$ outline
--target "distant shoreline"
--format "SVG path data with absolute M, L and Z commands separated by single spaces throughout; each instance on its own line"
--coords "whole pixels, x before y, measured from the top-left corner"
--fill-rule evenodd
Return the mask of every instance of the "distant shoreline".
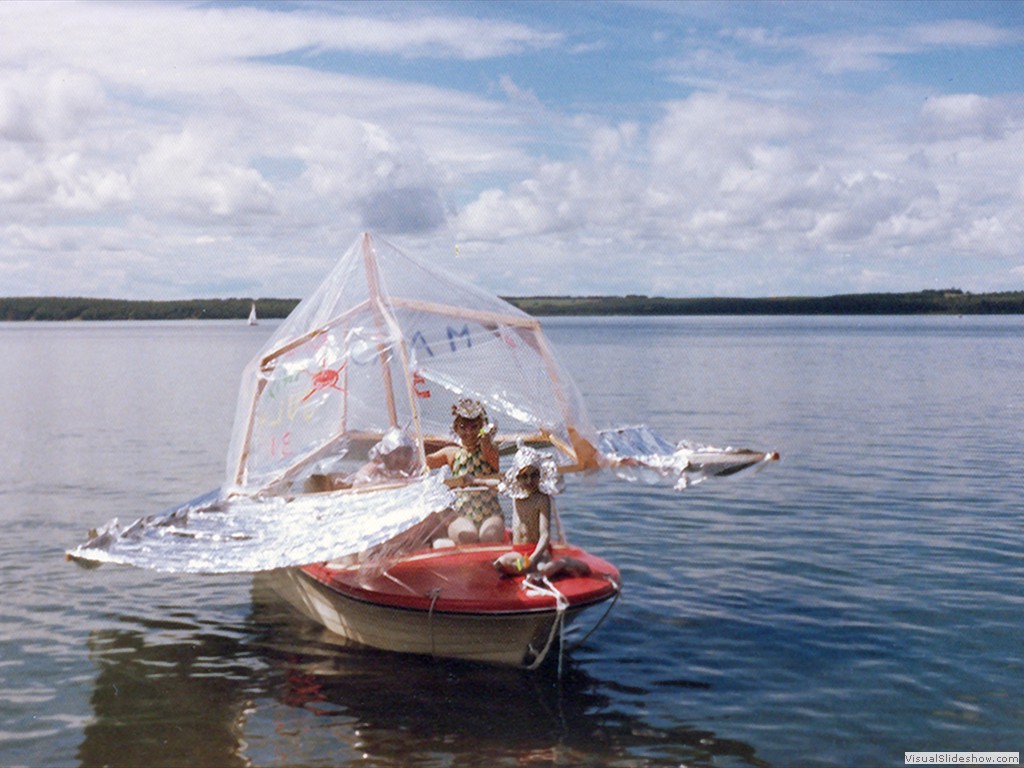
M 505 297 L 511 304 L 534 316 L 602 316 L 623 315 L 646 316 L 707 315 L 969 315 L 1024 314 L 1024 291 L 993 293 L 972 293 L 952 289 L 899 293 L 848 294 L 822 297 L 719 298 L 671 298 L 634 295 L 573 297 L 565 296 Z M 221 299 L 146 301 L 68 297 L 0 297 L 0 321 L 150 320 L 203 319 L 244 319 L 249 316 L 252 299 Z M 284 318 L 299 304 L 299 299 L 255 299 L 260 318 Z

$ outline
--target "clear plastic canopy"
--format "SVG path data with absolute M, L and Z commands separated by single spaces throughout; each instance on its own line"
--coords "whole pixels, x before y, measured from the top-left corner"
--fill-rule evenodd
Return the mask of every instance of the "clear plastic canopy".
M 250 495 L 288 488 L 326 468 L 341 469 L 347 459 L 353 469 L 389 430 L 401 430 L 417 448 L 411 475 L 423 471 L 424 450 L 451 438 L 452 404 L 465 397 L 482 402 L 502 444 L 542 442 L 554 447 L 560 465 L 593 465 L 596 434 L 587 420 L 579 394 L 551 352 L 536 320 L 503 300 L 407 255 L 388 243 L 365 233 L 357 240 L 318 289 L 297 307 L 244 371 L 227 468 L 227 487 Z

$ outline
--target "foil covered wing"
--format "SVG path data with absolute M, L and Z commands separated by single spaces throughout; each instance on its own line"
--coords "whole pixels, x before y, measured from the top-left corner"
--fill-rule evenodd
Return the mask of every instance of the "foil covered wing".
M 644 425 L 601 430 L 599 434 L 599 450 L 604 464 L 618 477 L 627 481 L 657 484 L 671 483 L 678 491 L 711 477 L 731 475 L 748 468 L 762 466 L 779 458 L 778 453 L 731 448 L 719 448 L 683 441 L 673 444 L 648 427 Z
M 400 485 L 363 492 L 344 491 L 288 497 L 282 496 L 225 498 L 218 490 L 165 512 L 141 518 L 123 528 L 115 518 L 81 545 L 67 552 L 68 558 L 84 564 L 116 563 L 168 572 L 191 573 L 224 573 L 253 572 L 320 562 L 372 549 L 452 504 L 453 496 L 440 475 L 432 475 Z

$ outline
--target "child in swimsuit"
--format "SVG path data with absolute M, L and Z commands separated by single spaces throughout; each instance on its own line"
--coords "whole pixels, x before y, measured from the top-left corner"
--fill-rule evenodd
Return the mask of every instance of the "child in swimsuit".
M 525 446 L 519 448 L 514 458 L 514 463 L 499 485 L 499 491 L 514 499 L 514 507 L 512 531 L 514 544 L 536 543 L 533 550 L 526 558 L 513 552 L 502 556 L 494 564 L 499 571 L 510 574 L 528 573 L 550 578 L 565 570 L 580 575 L 589 572 L 589 567 L 581 561 L 567 557 L 553 559 L 551 552 L 551 531 L 553 511 L 552 495 L 558 492 L 559 477 L 557 468 L 551 456 Z
M 461 443 L 457 446 L 447 446 L 427 456 L 427 466 L 432 469 L 448 465 L 452 470 L 453 487 L 462 488 L 475 485 L 478 480 L 485 480 L 499 474 L 499 455 L 492 439 L 494 427 L 488 424 L 486 411 L 478 401 L 463 399 L 451 408 L 454 417 L 453 428 Z M 449 524 L 448 537 L 453 543 L 498 542 L 504 540 L 504 519 L 496 492 L 491 488 L 460 492 L 455 505 L 456 518 Z

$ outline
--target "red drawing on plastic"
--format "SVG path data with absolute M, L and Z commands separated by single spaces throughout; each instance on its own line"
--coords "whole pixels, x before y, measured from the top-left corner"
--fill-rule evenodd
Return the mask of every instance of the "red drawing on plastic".
M 292 455 L 290 448 L 290 432 L 286 432 L 280 437 L 280 441 L 276 436 L 271 436 L 270 441 L 270 450 L 271 456 L 275 456 L 279 455 L 286 458 Z
M 312 375 L 312 389 L 304 396 L 300 402 L 304 402 L 318 392 L 328 389 L 333 389 L 344 392 L 345 390 L 338 385 L 340 374 L 345 367 L 346 363 L 342 363 L 337 369 L 325 368 Z
M 431 398 L 431 393 L 429 389 L 426 388 L 426 380 L 420 372 L 413 372 L 413 389 L 417 397 L 423 399 Z

